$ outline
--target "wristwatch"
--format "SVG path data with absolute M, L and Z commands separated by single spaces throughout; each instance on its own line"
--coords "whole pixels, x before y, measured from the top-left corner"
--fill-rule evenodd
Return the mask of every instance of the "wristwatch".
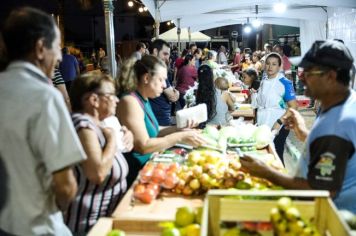
M 283 123 L 281 119 L 277 119 L 277 123 L 280 125 L 284 124 Z

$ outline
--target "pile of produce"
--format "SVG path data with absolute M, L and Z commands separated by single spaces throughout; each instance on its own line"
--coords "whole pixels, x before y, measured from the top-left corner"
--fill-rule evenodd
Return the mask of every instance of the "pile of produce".
M 246 150 L 241 151 L 252 151 L 266 147 L 273 140 L 273 136 L 269 127 L 264 125 L 257 127 L 251 124 L 244 124 L 237 127 L 230 126 L 224 127 L 219 130 L 213 126 L 208 126 L 203 130 L 202 134 L 208 145 L 224 150 L 228 147 L 242 147 Z
M 150 203 L 157 197 L 161 190 L 161 187 L 168 189 L 174 188 L 177 184 L 179 179 L 177 173 L 180 168 L 179 164 L 175 163 L 169 164 L 171 165 L 166 165 L 162 163 L 156 165 L 153 163 L 147 163 L 144 167 L 139 174 L 139 179 L 138 183 L 134 187 L 134 197 L 144 203 Z
M 281 197 L 277 203 L 277 207 L 271 209 L 270 215 L 271 221 L 273 225 L 277 236 L 282 235 L 302 235 L 315 236 L 319 236 L 320 234 L 314 226 L 309 222 L 301 217 L 299 210 L 295 207 L 291 199 L 287 197 Z
M 203 194 L 210 189 L 227 189 L 231 188 L 242 189 L 254 189 L 263 190 L 273 187 L 271 183 L 265 180 L 253 177 L 241 170 L 241 164 L 237 155 L 227 155 L 216 151 L 206 150 L 195 150 L 188 154 L 186 163 L 182 165 L 174 163 L 168 165 L 161 163 L 157 164 L 151 163 L 146 164 L 139 174 L 139 180 L 134 189 L 134 197 L 144 203 L 149 203 L 156 198 L 163 188 L 178 194 L 182 194 L 186 196 Z
M 162 236 L 200 236 L 200 228 L 202 217 L 202 208 L 198 208 L 194 209 L 189 207 L 181 207 L 177 209 L 174 222 L 163 222 L 159 225 L 163 228 L 161 235 Z

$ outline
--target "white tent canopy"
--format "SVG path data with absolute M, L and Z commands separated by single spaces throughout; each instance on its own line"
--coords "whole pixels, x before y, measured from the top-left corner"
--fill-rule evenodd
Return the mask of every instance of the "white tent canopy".
M 287 5 L 287 10 L 284 14 L 279 14 L 273 11 L 273 5 L 281 0 L 186 0 L 141 0 L 148 8 L 152 16 L 155 17 L 155 3 L 157 3 L 159 10 L 159 21 L 175 20 L 180 19 L 180 27 L 185 28 L 189 27 L 193 31 L 197 31 L 234 24 L 242 24 L 247 22 L 247 18 L 253 19 L 258 18 L 265 24 L 273 24 L 300 27 L 300 37 L 302 54 L 309 47 L 313 41 L 327 38 L 327 31 L 326 24 L 334 9 L 338 8 L 349 9 L 356 8 L 356 0 L 312 0 L 283 0 Z M 256 5 L 258 5 L 258 14 L 256 14 Z
M 175 27 L 170 30 L 165 32 L 165 33 L 159 35 L 159 38 L 164 40 L 168 42 L 178 42 L 177 27 Z M 211 40 L 211 37 L 208 36 L 200 32 L 192 32 L 191 35 L 191 39 L 190 41 L 195 42 L 206 42 Z M 181 28 L 180 41 L 181 42 L 189 42 L 189 37 L 188 29 L 186 28 Z
M 247 17 L 253 18 L 256 17 L 255 5 L 258 5 L 259 10 L 257 16 L 259 18 L 264 21 L 265 19 L 272 18 L 279 18 L 283 24 L 284 19 L 302 20 L 323 21 L 327 21 L 327 14 L 324 10 L 328 7 L 342 7 L 349 8 L 356 7 L 356 0 L 312 0 L 284 0 L 283 2 L 287 4 L 288 8 L 284 14 L 278 14 L 273 11 L 273 5 L 280 0 L 239 0 L 237 1 L 227 0 L 143 0 L 142 1 L 148 8 L 152 16 L 155 16 L 155 3 L 156 1 L 159 7 L 160 22 L 171 20 L 181 19 L 181 27 L 191 27 L 192 31 L 208 29 L 208 28 L 201 28 L 197 29 L 196 26 L 204 24 L 206 27 L 210 24 L 214 24 L 219 21 L 224 20 L 239 20 L 243 22 L 246 22 Z

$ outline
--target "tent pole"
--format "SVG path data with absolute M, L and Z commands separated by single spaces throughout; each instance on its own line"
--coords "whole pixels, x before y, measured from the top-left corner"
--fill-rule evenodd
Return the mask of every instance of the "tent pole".
M 155 38 L 158 39 L 159 39 L 159 30 L 160 26 L 159 13 L 159 7 L 158 0 L 156 0 L 154 1 L 155 5 L 155 21 L 154 25 L 155 33 Z
M 178 48 L 180 54 L 181 51 L 180 36 L 181 32 L 180 23 L 180 18 L 178 18 L 177 21 L 177 29 L 178 43 Z
M 115 41 L 114 36 L 115 36 L 114 32 L 113 19 L 113 10 L 114 12 L 113 0 L 103 0 L 104 11 L 105 21 L 106 42 L 107 55 L 109 60 L 109 71 L 110 75 L 114 78 L 116 78 L 116 71 L 115 50 Z
M 189 46 L 191 43 L 191 29 L 192 28 L 188 27 L 188 32 Z

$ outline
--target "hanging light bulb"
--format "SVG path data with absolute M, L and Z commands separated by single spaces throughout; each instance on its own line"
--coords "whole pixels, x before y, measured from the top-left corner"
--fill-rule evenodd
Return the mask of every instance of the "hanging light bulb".
M 149 10 L 148 9 L 145 5 L 145 7 L 143 7 L 143 9 L 145 12 Z
M 138 9 L 141 14 L 144 10 L 143 7 L 139 7 L 139 9 Z
M 256 19 L 252 21 L 252 26 L 255 28 L 259 28 L 262 24 L 262 22 L 258 19 L 256 17 Z
M 128 5 L 129 7 L 133 7 L 134 4 L 133 1 L 128 1 Z
M 248 24 L 247 23 L 243 29 L 244 33 L 249 34 L 252 30 L 251 26 Z
M 278 13 L 284 13 L 286 11 L 287 5 L 284 3 L 282 2 L 278 2 L 273 6 L 273 10 Z

